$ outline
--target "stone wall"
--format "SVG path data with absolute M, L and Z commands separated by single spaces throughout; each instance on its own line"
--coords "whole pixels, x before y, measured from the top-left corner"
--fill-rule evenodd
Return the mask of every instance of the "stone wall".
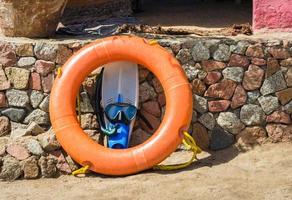
M 237 147 L 243 150 L 251 149 L 254 145 L 266 142 L 292 141 L 292 127 L 291 123 L 292 105 L 292 41 L 270 40 L 272 41 L 205 38 L 164 38 L 159 40 L 160 44 L 164 47 L 179 60 L 191 83 L 194 97 L 194 106 L 192 124 L 190 130 L 200 146 L 206 150 L 218 150 L 226 148 L 236 143 Z M 2 39 L 0 46 L 0 162 L 1 169 L 0 178 L 8 180 L 13 180 L 19 178 L 55 177 L 63 173 L 67 174 L 78 167 L 66 153 L 60 147 L 50 126 L 48 110 L 50 93 L 56 71 L 70 56 L 84 45 L 91 41 L 80 41 L 22 40 Z M 165 101 L 163 91 L 157 79 L 145 69 L 140 68 L 140 112 L 150 123 L 152 128 L 143 120 L 138 117 L 131 142 L 132 147 L 148 139 L 158 126 L 164 113 Z M 98 126 L 91 103 L 93 95 L 96 73 L 92 73 L 84 82 L 81 89 L 81 126 L 93 139 L 100 142 L 102 139 L 96 130 Z

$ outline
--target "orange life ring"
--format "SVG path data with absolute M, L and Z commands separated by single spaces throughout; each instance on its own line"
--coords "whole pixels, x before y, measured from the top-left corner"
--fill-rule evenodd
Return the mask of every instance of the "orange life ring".
M 55 80 L 51 94 L 50 101 L 50 119 L 58 140 L 66 152 L 76 161 L 83 166 L 89 165 L 91 170 L 98 173 L 109 175 L 124 175 L 133 174 L 151 168 L 165 159 L 174 151 L 181 142 L 183 137 L 182 132 L 188 129 L 191 120 L 192 110 L 192 95 L 189 83 L 182 68 L 176 59 L 163 48 L 156 43 L 140 38 L 132 36 L 115 36 L 97 41 L 83 48 L 68 60 L 62 68 L 62 75 Z M 159 127 L 152 137 L 144 143 L 135 147 L 123 150 L 116 150 L 107 148 L 94 142 L 81 128 L 77 120 L 76 107 L 76 97 L 81 84 L 88 74 L 98 67 L 113 61 L 129 61 L 140 64 L 151 70 L 159 80 L 164 90 L 166 98 L 166 110 L 165 115 Z

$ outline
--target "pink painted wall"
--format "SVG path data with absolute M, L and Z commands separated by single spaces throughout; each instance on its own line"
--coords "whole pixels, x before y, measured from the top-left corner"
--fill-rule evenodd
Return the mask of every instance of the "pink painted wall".
M 288 30 L 288 31 L 292 30 L 292 0 L 253 0 L 253 25 L 254 31 L 265 30 L 274 30 L 276 29 L 282 31 Z

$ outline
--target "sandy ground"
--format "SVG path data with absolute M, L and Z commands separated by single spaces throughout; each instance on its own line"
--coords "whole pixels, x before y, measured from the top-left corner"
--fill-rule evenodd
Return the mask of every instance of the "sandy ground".
M 57 179 L 43 179 L 26 181 L 22 180 L 8 183 L 6 182 L 0 182 L 0 200 L 30 200 L 34 199 L 43 200 L 52 199 L 56 200 L 105 199 L 173 199 L 185 200 L 198 199 L 202 200 L 209 199 L 239 199 L 292 200 L 292 143 L 285 143 L 283 144 L 268 144 L 245 153 L 239 153 L 233 148 L 217 152 L 212 154 L 204 153 L 200 155 L 201 161 L 185 170 L 173 172 L 158 172 L 150 171 L 131 176 L 114 178 L 99 176 L 92 176 L 85 178 L 77 178 L 70 176 L 63 176 Z M 179 152 L 170 158 L 169 162 L 187 158 L 188 152 Z

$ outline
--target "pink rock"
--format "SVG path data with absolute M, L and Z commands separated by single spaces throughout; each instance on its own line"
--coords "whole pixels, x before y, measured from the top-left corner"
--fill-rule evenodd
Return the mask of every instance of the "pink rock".
M 269 137 L 272 142 L 285 142 L 292 141 L 292 125 L 286 126 L 288 125 L 274 124 L 270 124 L 266 126 L 266 129 Z
M 266 60 L 265 59 L 257 58 L 252 58 L 252 59 L 251 63 L 255 65 L 262 66 L 266 65 Z
M 245 56 L 234 54 L 232 54 L 230 58 L 230 61 L 228 65 L 232 67 L 248 67 L 250 63 L 249 59 Z
M 45 76 L 49 74 L 55 67 L 55 64 L 53 62 L 41 60 L 37 60 L 35 64 L 36 71 L 43 76 Z
M 10 88 L 10 81 L 8 81 L 8 80 L 3 69 L 2 68 L 1 66 L 0 69 L 0 91 L 2 90 L 6 90 Z
M 208 72 L 216 70 L 223 69 L 227 66 L 226 65 L 224 62 L 222 62 L 211 60 L 204 60 L 206 61 L 202 61 L 202 66 L 204 70 Z
M 220 112 L 225 111 L 229 108 L 230 104 L 230 101 L 228 100 L 219 100 L 217 101 L 209 101 L 208 103 L 209 111 L 212 112 Z
M 2 92 L 0 92 L 0 108 L 6 107 L 7 106 L 6 97 L 4 93 Z
M 27 149 L 22 146 L 18 144 L 11 144 L 9 145 L 8 145 L 6 150 L 8 154 L 9 154 L 19 160 L 24 160 L 30 156 L 29 151 L 28 153 Z
M 290 55 L 287 49 L 275 47 L 271 47 L 273 48 L 269 48 L 268 51 L 275 59 L 286 59 L 290 57 Z
M 232 99 L 231 106 L 232 109 L 235 109 L 245 104 L 246 100 L 247 100 L 247 96 L 246 92 L 242 86 L 240 85 L 239 84 L 236 88 Z
M 49 93 L 51 90 L 53 84 L 54 78 L 54 74 L 50 73 L 52 74 L 50 74 L 47 76 L 42 78 L 42 84 L 43 90 L 45 93 Z
M 41 84 L 41 79 L 39 74 L 34 72 L 32 72 L 30 78 L 30 83 L 29 81 L 30 89 L 35 90 L 40 90 L 42 89 Z
M 216 83 L 222 78 L 222 74 L 221 73 L 216 71 L 211 71 L 213 72 L 208 72 L 206 78 L 205 76 L 204 82 L 209 85 L 215 84 Z
M 263 45 L 257 44 L 255 45 L 249 46 L 247 49 L 246 54 L 247 56 L 260 58 L 264 58 L 264 52 L 262 46 Z
M 255 90 L 260 88 L 263 80 L 264 74 L 264 70 L 259 67 L 255 65 L 250 65 L 248 71 L 245 72 L 243 80 L 243 85 L 244 89 L 249 90 Z
M 56 164 L 57 169 L 58 169 L 62 172 L 64 172 L 68 174 L 72 173 L 72 171 L 69 165 L 62 152 L 60 151 L 54 151 L 50 153 L 51 155 L 51 156 L 55 157 L 55 158 L 57 161 L 57 166 Z
M 225 99 L 227 100 L 231 98 L 234 92 L 236 87 L 236 83 L 235 82 L 230 80 L 225 79 L 220 82 L 212 85 L 209 87 L 205 93 L 206 98 L 207 97 L 218 98 Z
M 282 111 L 276 111 L 274 112 L 270 115 L 267 116 L 266 121 L 269 123 L 277 123 L 290 124 L 291 122 L 291 120 L 290 115 Z
M 56 63 L 60 64 L 64 64 L 73 54 L 72 50 L 67 47 L 64 45 L 59 45 L 57 56 L 56 61 Z
M 16 65 L 17 59 L 16 54 L 11 45 L 7 43 L 1 43 L 0 46 L 0 65 L 3 65 L 3 67 L 7 67 L 14 66 Z
M 270 58 L 267 60 L 267 64 L 266 77 L 267 78 L 271 76 L 275 73 L 280 70 L 280 66 L 277 60 L 272 58 Z
M 156 101 L 149 101 L 147 102 L 142 105 L 142 109 L 156 117 L 160 117 L 161 115 L 161 111 L 159 105 Z

